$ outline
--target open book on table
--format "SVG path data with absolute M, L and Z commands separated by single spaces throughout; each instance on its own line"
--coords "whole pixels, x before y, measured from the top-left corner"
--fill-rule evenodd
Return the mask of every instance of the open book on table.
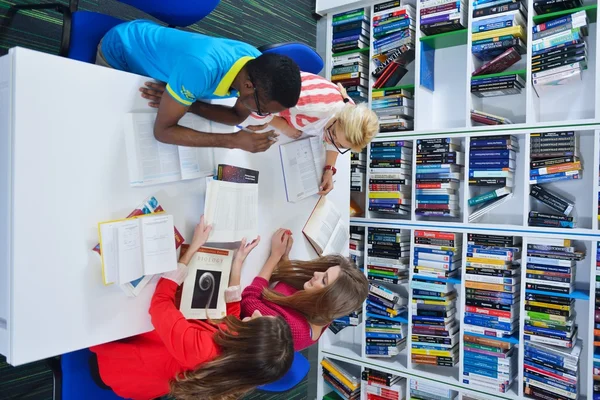
M 257 236 L 258 232 L 258 183 L 238 183 L 207 179 L 204 215 L 206 224 L 213 226 L 208 241 L 221 243 L 241 241 L 245 237 L 251 240 Z
M 126 113 L 125 118 L 125 135 L 130 185 L 135 187 L 191 179 L 195 179 L 214 175 L 216 167 L 214 157 L 213 148 L 188 147 L 166 144 L 157 141 L 154 136 L 154 124 L 156 117 L 155 113 Z M 203 132 L 221 133 L 212 122 L 187 114 L 179 120 L 179 125 Z
M 188 274 L 183 284 L 180 306 L 180 310 L 187 319 L 218 319 L 226 316 L 226 306 L 224 293 L 228 286 L 233 257 L 233 250 L 218 249 L 214 248 L 202 247 L 194 255 L 188 265 Z
M 177 266 L 177 258 L 175 242 L 173 238 L 174 227 L 172 215 L 156 214 L 114 221 L 103 222 L 98 224 L 98 228 L 100 240 L 100 251 L 102 262 L 102 274 L 105 285 L 116 283 L 122 285 L 136 280 L 148 275 L 152 275 L 175 270 Z
M 322 177 L 322 174 L 325 163 L 326 152 L 323 140 L 317 136 L 309 137 L 289 142 L 279 146 L 281 163 L 282 165 L 285 189 L 288 202 L 296 202 L 318 193 Z
M 315 250 L 320 255 L 325 255 L 341 253 L 348 248 L 349 233 L 349 229 L 343 222 L 341 214 L 332 202 L 327 200 L 326 196 L 322 196 L 317 203 L 303 229 L 303 233 Z

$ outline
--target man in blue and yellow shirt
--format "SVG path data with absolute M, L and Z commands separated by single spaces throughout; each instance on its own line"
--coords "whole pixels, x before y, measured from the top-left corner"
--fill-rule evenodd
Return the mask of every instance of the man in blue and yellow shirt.
M 296 105 L 299 97 L 301 85 L 299 68 L 289 57 L 262 53 L 250 45 L 238 41 L 212 37 L 161 26 L 150 21 L 138 20 L 117 25 L 106 34 L 99 45 L 96 63 L 101 65 L 150 77 L 166 84 L 166 91 L 170 94 L 161 98 L 154 130 L 155 136 L 161 142 L 186 146 L 237 148 L 254 152 L 265 151 L 273 142 L 273 134 L 264 135 L 242 131 L 229 135 L 200 132 L 177 125 L 180 118 L 189 111 L 213 121 L 230 125 L 242 123 L 252 111 L 264 115 L 282 111 Z M 228 107 L 206 103 L 198 100 L 231 97 L 238 96 L 237 101 L 233 107 Z

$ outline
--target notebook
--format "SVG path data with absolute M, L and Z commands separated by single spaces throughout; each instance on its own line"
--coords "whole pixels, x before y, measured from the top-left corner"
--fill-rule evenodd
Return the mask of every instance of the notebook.
M 327 200 L 327 196 L 322 196 L 317 203 L 303 229 L 303 233 L 317 253 L 319 255 L 339 254 L 348 248 L 349 234 L 349 229 L 344 223 L 340 213 L 332 202 Z
M 297 202 L 318 193 L 325 161 L 325 157 L 326 153 L 324 144 L 321 138 L 317 136 L 312 136 L 282 144 L 279 147 L 287 200 L 289 202 Z

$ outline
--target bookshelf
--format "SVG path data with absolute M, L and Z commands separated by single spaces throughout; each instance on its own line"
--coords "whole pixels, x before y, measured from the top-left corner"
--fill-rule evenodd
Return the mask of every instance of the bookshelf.
M 324 333 L 319 345 L 319 359 L 326 357 L 337 361 L 358 374 L 366 368 L 407 378 L 405 398 L 410 398 L 410 380 L 417 380 L 456 392 L 457 399 L 528 399 L 523 384 L 525 377 L 525 307 L 527 272 L 523 266 L 520 271 L 520 293 L 518 329 L 512 338 L 518 363 L 515 380 L 506 393 L 470 385 L 463 382 L 464 330 L 467 234 L 471 233 L 520 237 L 523 258 L 527 257 L 527 246 L 538 238 L 571 240 L 586 256 L 576 263 L 576 290 L 567 296 L 573 298 L 579 337 L 583 349 L 578 363 L 579 377 L 578 381 L 579 399 L 592 399 L 594 395 L 594 361 L 600 369 L 600 356 L 594 354 L 594 324 L 595 310 L 597 249 L 600 244 L 600 223 L 598 219 L 600 199 L 600 78 L 596 65 L 598 49 L 597 32 L 597 2 L 584 0 L 580 8 L 540 15 L 535 12 L 532 0 L 527 0 L 527 38 L 522 59 L 505 71 L 476 77 L 480 79 L 516 74 L 527 83 L 519 94 L 486 98 L 479 98 L 471 94 L 471 74 L 481 63 L 471 54 L 473 7 L 470 1 L 466 29 L 426 36 L 418 29 L 420 22 L 420 1 L 408 0 L 401 3 L 412 5 L 416 11 L 415 59 L 408 67 L 409 71 L 400 81 L 397 88 L 411 91 L 414 102 L 414 130 L 380 133 L 374 142 L 397 140 L 412 143 L 412 177 L 417 173 L 416 144 L 419 139 L 450 138 L 459 143 L 465 158 L 457 191 L 460 213 L 456 218 L 423 217 L 415 212 L 416 196 L 413 182 L 410 210 L 406 215 L 389 215 L 368 211 L 370 170 L 367 165 L 365 191 L 351 194 L 364 206 L 364 216 L 351 218 L 350 225 L 366 228 L 365 239 L 361 244 L 366 257 L 368 230 L 375 228 L 394 228 L 408 232 L 411 239 L 417 230 L 439 231 L 462 234 L 462 251 L 461 270 L 453 285 L 457 292 L 456 319 L 460 326 L 459 361 L 451 368 L 413 364 L 411 360 L 411 307 L 406 318 L 408 328 L 407 343 L 397 356 L 386 358 L 367 357 L 365 335 L 366 303 L 363 307 L 362 318 L 358 326 L 346 328 L 336 334 L 329 330 Z M 577 137 L 581 163 L 580 179 L 543 184 L 544 188 L 569 198 L 575 205 L 573 215 L 577 221 L 575 229 L 528 226 L 529 211 L 548 211 L 537 200 L 531 197 L 530 162 L 532 134 L 573 130 Z M 545 92 L 540 98 L 532 84 L 532 26 L 583 10 L 589 22 L 589 33 L 586 37 L 588 68 L 582 72 L 580 81 L 570 83 L 553 92 Z M 513 134 L 518 145 L 515 160 L 514 185 L 511 199 L 475 220 L 469 220 L 475 209 L 467 204 L 469 199 L 483 190 L 469 185 L 469 156 L 471 138 Z M 332 15 L 362 7 L 372 18 L 374 5 L 383 1 L 337 2 L 327 10 L 328 27 L 327 54 L 331 55 Z M 490 126 L 474 124 L 469 115 L 472 108 L 511 119 L 512 124 Z M 410 284 L 413 278 L 414 244 L 410 242 L 409 283 L 384 284 L 410 301 L 412 296 Z M 421 84 L 422 65 L 432 58 L 434 91 Z M 318 400 L 332 391 L 320 378 L 318 382 Z M 368 94 L 369 104 L 376 90 L 371 88 L 373 81 L 371 77 Z M 361 49 L 366 54 L 373 56 L 373 36 L 368 49 Z M 326 57 L 326 73 L 331 72 L 331 56 Z M 367 148 L 366 161 L 370 160 L 371 150 Z M 367 261 L 362 266 L 367 276 Z M 363 391 L 360 399 L 368 399 Z

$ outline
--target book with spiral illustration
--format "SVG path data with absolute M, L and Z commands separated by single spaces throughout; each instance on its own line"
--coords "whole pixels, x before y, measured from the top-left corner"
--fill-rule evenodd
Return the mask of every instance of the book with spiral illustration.
M 226 306 L 224 293 L 228 286 L 234 251 L 232 250 L 202 247 L 197 252 L 188 265 L 189 271 L 183 285 L 179 309 L 186 319 L 219 319 L 226 316 Z

